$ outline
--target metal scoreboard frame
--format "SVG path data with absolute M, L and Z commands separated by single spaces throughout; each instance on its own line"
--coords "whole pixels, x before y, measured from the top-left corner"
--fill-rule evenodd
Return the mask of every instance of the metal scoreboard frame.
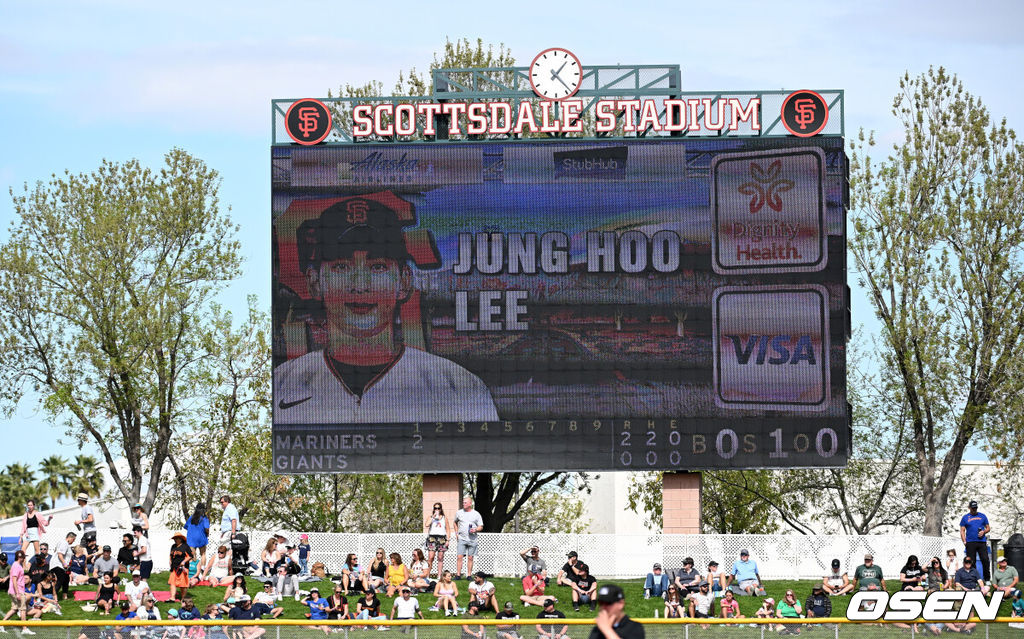
M 849 201 L 842 90 L 683 92 L 678 65 L 582 66 L 578 85 L 566 100 L 538 100 L 528 67 L 434 69 L 432 96 L 273 100 L 272 145 L 275 361 L 273 467 L 275 473 L 677 470 L 845 466 L 851 452 L 852 432 L 846 394 L 846 343 L 850 335 L 845 213 Z M 507 251 L 558 233 L 496 232 L 497 218 L 438 239 L 437 206 L 413 191 L 444 192 L 446 179 L 468 183 L 466 164 L 485 172 L 481 179 L 530 186 L 549 179 L 551 157 L 569 167 L 554 176 L 597 198 L 622 196 L 614 180 L 672 180 L 658 173 L 658 161 L 680 160 L 678 180 L 708 182 L 710 241 L 690 241 L 678 230 L 684 255 L 664 259 L 705 281 L 694 330 L 707 348 L 683 367 L 685 379 L 706 386 L 707 409 L 677 416 L 664 409 L 648 414 L 593 408 L 615 404 L 581 399 L 545 414 L 540 399 L 506 393 L 533 373 L 498 371 L 495 352 L 473 353 L 466 336 L 485 330 L 485 282 L 506 278 L 501 288 L 523 288 L 520 298 L 494 291 L 512 310 L 490 324 L 525 329 L 529 282 L 503 272 L 488 278 L 480 265 L 460 265 L 500 235 Z M 435 414 L 396 410 L 381 418 L 346 410 L 335 392 L 309 391 L 304 385 L 333 373 L 344 396 L 359 367 L 338 371 L 339 362 L 318 351 L 333 340 L 310 307 L 316 301 L 301 291 L 318 262 L 326 232 L 373 234 L 391 223 L 402 227 L 404 250 L 415 267 L 413 299 L 396 312 L 403 354 L 358 391 L 357 406 L 390 370 L 411 370 L 404 353 L 429 351 L 426 367 L 441 366 L 457 394 L 436 400 L 451 406 L 467 396 L 464 419 L 437 406 Z M 539 251 L 541 264 L 565 243 L 566 270 L 541 271 L 545 277 L 598 277 L 601 242 L 643 241 L 631 225 L 590 227 L 583 221 Z M 662 219 L 647 238 L 645 271 L 657 270 L 657 248 L 673 224 Z M 544 306 L 531 319 L 539 324 L 570 311 Z M 645 292 L 638 301 L 651 306 L 651 322 L 668 307 Z M 307 408 L 321 401 L 340 416 L 333 421 Z M 656 377 L 673 361 L 667 351 L 650 369 Z M 476 315 L 463 308 L 478 290 L 481 302 Z M 768 223 L 750 222 L 762 209 L 774 216 Z M 482 384 L 495 398 L 474 403 Z M 801 205 L 784 209 L 783 202 L 799 193 Z M 787 376 L 773 381 L 766 363 Z M 416 332 L 422 322 L 435 337 Z M 578 304 L 600 304 L 583 295 Z

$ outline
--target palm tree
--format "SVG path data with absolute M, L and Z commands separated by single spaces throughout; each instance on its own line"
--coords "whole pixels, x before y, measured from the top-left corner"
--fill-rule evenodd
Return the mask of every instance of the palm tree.
M 70 470 L 66 459 L 57 455 L 53 455 L 41 461 L 38 469 L 42 477 L 36 488 L 39 494 L 49 496 L 52 505 L 61 497 L 69 494 Z
M 98 461 L 94 457 L 87 455 L 76 455 L 70 470 L 70 480 L 67 491 L 69 495 L 75 495 L 79 493 L 85 493 L 91 497 L 99 496 L 103 488 L 103 473 Z
M 34 474 L 30 467 L 21 463 L 15 463 L 7 465 L 2 474 L 4 487 L 0 490 L 0 507 L 4 512 L 4 517 L 11 517 L 16 516 L 24 512 L 24 505 L 27 500 L 35 498 L 35 479 Z

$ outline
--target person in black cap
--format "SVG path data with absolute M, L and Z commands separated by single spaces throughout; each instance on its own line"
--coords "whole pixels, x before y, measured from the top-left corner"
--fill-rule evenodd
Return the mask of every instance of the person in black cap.
M 987 516 L 982 513 L 978 512 L 978 502 L 973 500 L 969 502 L 969 512 L 962 517 L 960 523 L 960 534 L 965 547 L 965 557 L 976 558 L 980 565 L 983 579 L 987 582 L 990 578 L 990 572 L 987 535 L 991 530 Z
M 589 639 L 632 639 L 645 639 L 645 631 L 641 624 L 629 618 L 624 612 L 625 603 L 623 590 L 615 584 L 604 584 L 597 590 L 597 599 L 600 609 L 595 619 L 595 626 L 589 634 Z
M 570 551 L 567 556 L 567 561 L 560 570 L 556 579 L 556 584 L 572 588 L 572 584 L 576 582 L 578 578 L 578 568 L 579 562 L 577 551 Z
M 400 319 L 401 306 L 413 296 L 412 275 L 403 227 L 416 222 L 410 211 L 403 216 L 394 208 L 407 203 L 390 201 L 382 195 L 344 198 L 325 209 L 318 218 L 302 223 L 297 230 L 297 247 L 310 295 L 323 303 L 329 343 L 325 350 L 311 352 L 278 366 L 274 375 L 274 423 L 305 424 L 382 423 L 432 421 L 490 421 L 498 419 L 496 407 L 483 381 L 451 361 L 405 344 Z
M 538 633 L 538 639 L 566 639 L 569 625 L 563 623 L 561 626 L 555 625 L 559 622 L 550 622 L 545 625 L 539 623 L 535 626 Z M 547 598 L 544 602 L 543 608 L 537 616 L 538 619 L 566 619 L 565 614 L 554 607 L 556 602 L 554 598 Z
M 829 595 L 825 592 L 823 584 L 815 584 L 812 588 L 811 594 L 806 598 L 804 608 L 805 614 L 809 617 L 816 617 L 821 618 L 826 617 L 830 617 L 832 613 L 832 605 Z
M 854 586 L 849 579 L 848 573 L 841 569 L 841 562 L 837 557 L 831 560 L 831 572 L 823 577 L 823 587 L 826 594 L 833 596 L 841 596 L 847 594 L 853 590 Z
M 495 625 L 497 639 L 522 639 L 518 630 L 520 626 L 512 624 Z M 519 614 L 515 612 L 513 602 L 511 601 L 506 601 L 502 610 L 496 614 L 495 619 L 505 619 L 514 620 L 520 618 Z

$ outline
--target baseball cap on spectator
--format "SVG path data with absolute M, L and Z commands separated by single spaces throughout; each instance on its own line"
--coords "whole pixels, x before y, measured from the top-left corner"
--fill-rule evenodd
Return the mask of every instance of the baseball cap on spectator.
M 578 558 L 578 553 L 575 551 L 570 551 L 567 555 L 568 558 Z
M 88 501 L 88 496 L 87 494 L 83 492 L 84 493 L 79 493 L 77 496 L 77 500 L 80 501 Z
M 653 566 L 653 570 L 660 570 L 662 569 L 662 565 L 659 563 L 654 563 Z
M 978 507 L 978 503 L 976 500 L 972 500 L 969 504 L 969 508 L 976 508 Z
M 167 615 L 170 617 L 178 617 L 178 613 L 177 609 L 173 608 L 172 608 L 167 611 Z
M 544 603 L 544 607 L 553 606 L 555 603 L 554 599 L 549 598 L 544 600 L 543 605 Z M 1018 593 L 1017 594 L 1019 597 L 1019 590 L 1014 592 Z
M 869 560 L 873 560 L 873 554 L 869 553 L 867 553 L 864 555 L 864 559 L 865 561 Z
M 831 561 L 831 565 L 833 569 L 839 568 L 841 564 L 839 558 L 835 558 Z
M 509 610 L 513 609 L 513 603 L 510 601 L 506 601 L 504 604 L 504 609 Z
M 709 561 L 708 566 L 717 566 L 720 564 L 716 561 L 714 560 L 710 560 L 712 561 Z
M 822 591 L 824 586 L 820 583 L 815 583 L 812 587 L 812 591 L 815 592 Z
M 300 539 L 304 540 L 308 540 L 308 535 L 304 533 L 300 535 Z
M 577 566 L 577 570 L 585 572 L 589 572 L 589 567 L 586 563 L 581 563 Z
M 741 557 L 744 556 L 749 556 L 749 550 L 747 549 L 741 549 L 739 554 Z
M 486 578 L 486 576 L 483 571 L 477 571 L 474 575 L 475 577 Z
M 102 547 L 102 551 L 105 552 L 111 552 L 112 550 L 111 546 L 107 545 L 105 545 Z
M 317 592 L 315 593 L 319 594 L 319 592 L 318 588 L 314 586 L 310 589 L 310 593 Z
M 249 595 L 247 594 L 243 594 L 238 597 L 238 601 L 241 602 L 250 601 L 251 599 Z M 315 588 L 310 591 L 316 591 L 316 589 Z
M 1007 562 L 1007 560 L 1005 556 L 999 556 L 997 559 L 997 563 L 1002 563 Z
M 597 601 L 603 603 L 615 603 L 624 600 L 624 594 L 621 588 L 614 584 L 607 584 L 600 587 L 597 592 Z
M 141 574 L 140 570 L 135 570 L 130 574 L 134 577 L 135 576 L 141 576 Z
M 764 599 L 764 603 L 771 604 L 769 605 L 773 605 L 775 604 L 775 600 L 771 597 L 766 597 L 768 598 Z

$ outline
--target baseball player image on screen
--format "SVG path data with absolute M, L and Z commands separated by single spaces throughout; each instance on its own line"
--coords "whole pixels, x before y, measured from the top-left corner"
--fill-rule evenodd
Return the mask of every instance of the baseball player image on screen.
M 454 362 L 403 343 L 399 310 L 413 292 L 410 259 L 400 218 L 394 210 L 372 198 L 348 198 L 326 208 L 318 217 L 305 222 L 302 231 L 310 240 L 306 276 L 310 294 L 322 302 L 328 334 L 327 348 L 308 353 L 277 366 L 274 376 L 274 423 L 283 424 L 406 423 L 424 421 L 485 421 L 498 419 L 494 402 L 482 380 Z

